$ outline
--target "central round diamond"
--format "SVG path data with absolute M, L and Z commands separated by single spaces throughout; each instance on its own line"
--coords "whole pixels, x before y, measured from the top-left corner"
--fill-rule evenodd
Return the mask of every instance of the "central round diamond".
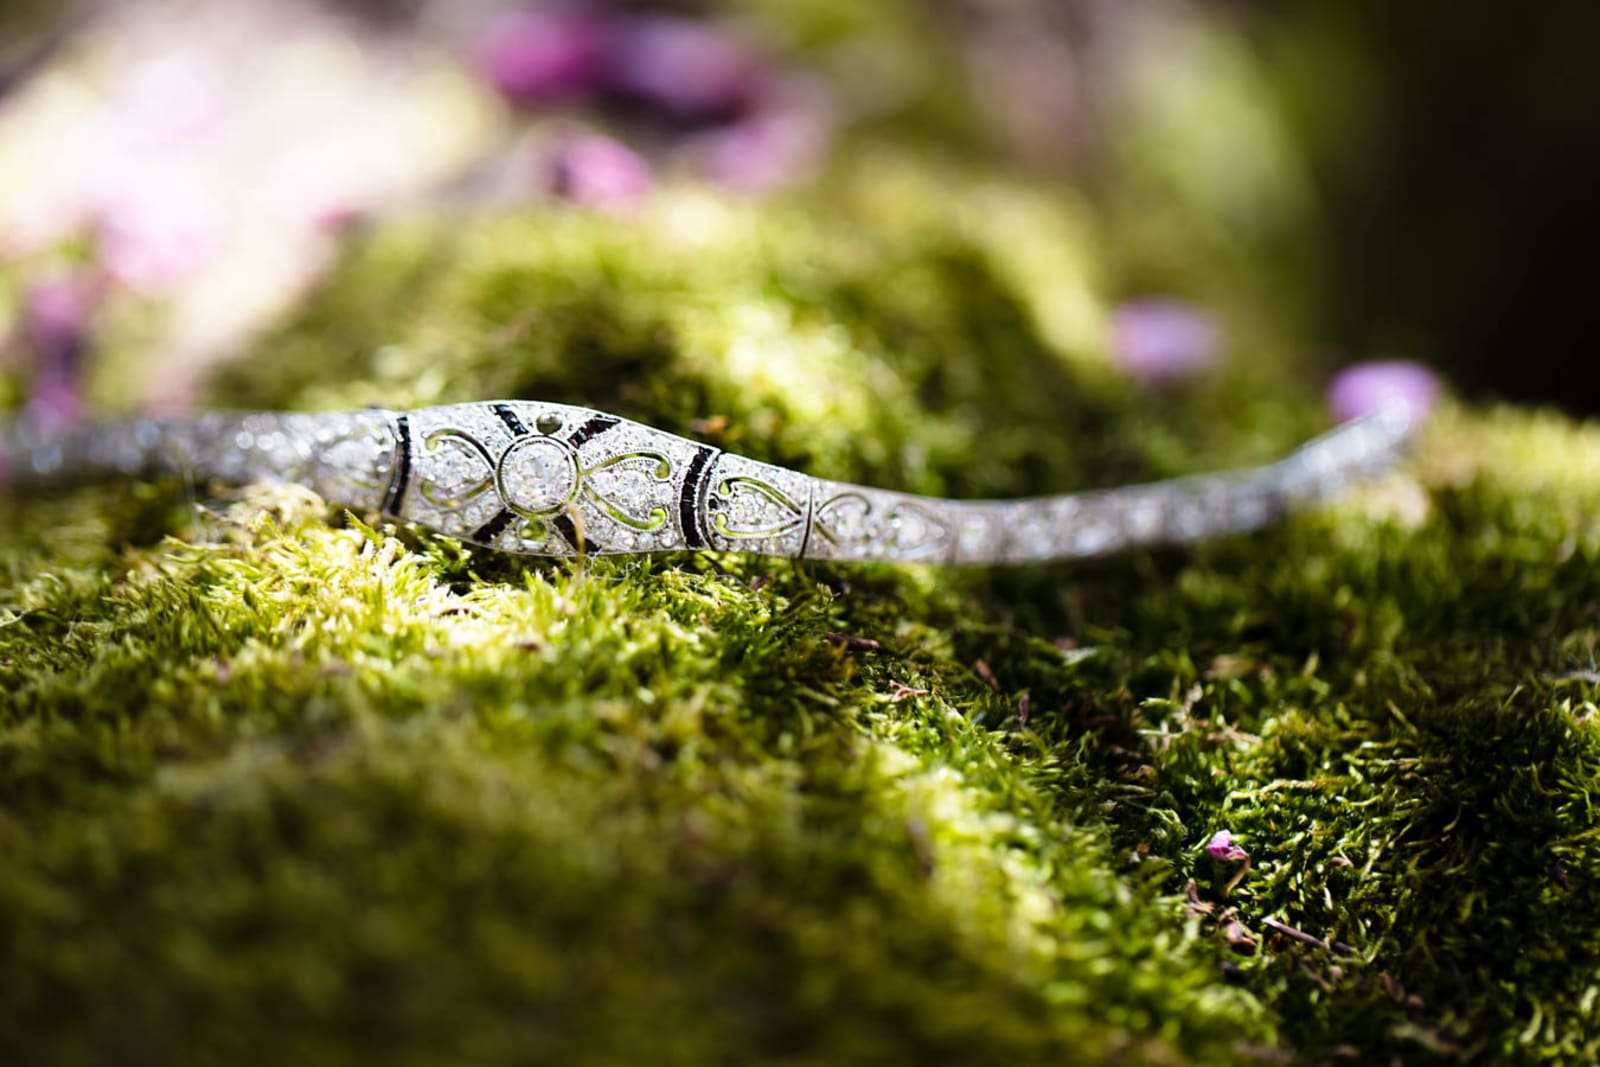
M 506 504 L 528 513 L 544 513 L 559 509 L 571 499 L 576 489 L 579 476 L 576 455 L 567 445 L 548 437 L 529 437 L 518 440 L 503 455 L 499 469 L 499 487 Z

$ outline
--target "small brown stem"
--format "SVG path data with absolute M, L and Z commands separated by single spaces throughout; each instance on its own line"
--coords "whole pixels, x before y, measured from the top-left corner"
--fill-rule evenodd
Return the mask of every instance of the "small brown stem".
M 1247 854 L 1243 859 L 1241 865 L 1230 880 L 1222 887 L 1221 894 L 1223 898 L 1227 897 L 1231 891 L 1241 883 L 1252 866 L 1250 858 Z
M 1303 944 L 1325 950 L 1329 948 L 1328 943 L 1306 932 L 1271 918 L 1262 919 L 1262 925 L 1266 927 Z

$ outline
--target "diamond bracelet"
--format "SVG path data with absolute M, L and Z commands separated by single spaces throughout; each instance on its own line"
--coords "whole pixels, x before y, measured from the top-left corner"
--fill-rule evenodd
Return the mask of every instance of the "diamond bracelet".
M 1251 531 L 1395 466 L 1420 424 L 1406 409 L 1387 410 L 1341 425 L 1271 465 L 1082 493 L 988 502 L 937 499 L 830 481 L 747 458 L 599 411 L 566 405 L 504 400 L 393 412 L 203 414 L 183 419 L 134 419 L 90 425 L 45 441 L 14 434 L 0 450 L 11 483 L 23 487 L 98 476 L 177 476 L 234 483 L 291 482 L 311 488 L 332 504 L 412 523 L 475 545 L 504 552 L 557 557 L 705 549 L 807 559 L 990 565 L 1096 557 L 1143 545 L 1184 543 Z

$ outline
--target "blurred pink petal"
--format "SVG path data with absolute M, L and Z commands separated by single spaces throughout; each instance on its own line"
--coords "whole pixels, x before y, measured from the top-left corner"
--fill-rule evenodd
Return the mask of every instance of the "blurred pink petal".
M 1437 375 L 1424 365 L 1409 360 L 1361 362 L 1346 368 L 1336 376 L 1327 393 L 1327 403 L 1334 418 L 1342 422 L 1389 409 L 1398 409 L 1417 419 L 1425 418 L 1439 396 L 1441 386 Z
M 1118 365 L 1133 378 L 1148 384 L 1160 384 L 1194 376 L 1212 368 L 1219 360 L 1221 331 L 1214 317 L 1204 310 L 1179 300 L 1159 298 L 1128 301 L 1114 310 L 1112 318 L 1112 353 Z
M 371 218 L 372 212 L 347 203 L 334 203 L 314 212 L 311 219 L 314 226 L 320 231 L 334 235 L 347 234 L 359 228 Z
M 730 188 L 754 193 L 791 185 L 814 174 L 825 160 L 833 132 L 833 118 L 826 93 L 810 86 L 788 90 L 731 124 L 706 132 L 699 137 L 699 154 L 708 177 Z
M 24 337 L 41 364 L 75 361 L 80 354 L 93 318 L 103 298 L 104 286 L 97 276 L 76 274 L 34 283 L 23 293 L 21 322 Z
M 605 210 L 619 210 L 634 206 L 648 194 L 652 182 L 650 168 L 641 156 L 623 143 L 600 134 L 583 134 L 570 138 L 558 146 L 550 164 L 551 191 L 558 197 L 583 206 Z
M 101 262 L 114 279 L 140 292 L 153 293 L 171 288 L 196 273 L 220 249 L 222 233 L 205 189 L 184 190 L 181 184 L 156 176 L 142 189 L 134 190 L 101 213 L 98 231 Z
M 606 46 L 606 24 L 593 12 L 581 6 L 552 4 L 507 12 L 491 21 L 478 42 L 476 65 L 483 78 L 514 104 L 543 105 L 568 101 L 585 95 L 594 88 L 601 74 L 602 57 Z
M 760 91 L 764 71 L 754 52 L 732 31 L 709 21 L 675 16 L 658 15 L 629 18 L 618 25 L 611 40 L 605 63 L 606 87 L 613 92 L 649 104 L 679 118 L 704 121 L 726 119 L 743 110 Z
M 83 358 L 92 327 L 104 295 L 104 284 L 98 276 L 77 273 L 30 285 L 23 295 L 21 321 L 22 336 L 32 350 L 36 368 L 23 417 L 32 430 L 50 437 L 71 428 L 82 417 L 81 381 Z

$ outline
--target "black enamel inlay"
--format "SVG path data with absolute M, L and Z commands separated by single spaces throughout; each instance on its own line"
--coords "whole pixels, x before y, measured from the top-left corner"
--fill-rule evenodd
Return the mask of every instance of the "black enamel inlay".
M 619 424 L 620 420 L 614 417 L 605 415 L 597 415 L 588 420 L 581 426 L 568 438 L 568 442 L 574 449 L 581 448 L 584 444 L 606 431 Z
M 598 554 L 604 551 L 603 547 L 591 538 L 581 537 L 570 515 L 563 513 L 554 517 L 551 522 L 572 547 L 581 554 Z
M 383 512 L 396 516 L 410 479 L 412 461 L 411 452 L 411 440 L 408 415 L 401 415 L 396 418 L 395 430 L 398 446 L 398 461 L 396 470 L 383 504 Z
M 690 462 L 679 499 L 680 526 L 687 546 L 692 549 L 706 548 L 707 542 L 698 522 L 700 486 L 708 470 L 708 465 L 716 450 L 707 446 L 701 446 Z
M 490 544 L 515 520 L 515 513 L 508 509 L 502 509 L 496 516 L 473 533 L 470 539 L 476 542 Z
M 514 436 L 522 436 L 527 435 L 529 431 L 516 414 L 508 405 L 502 403 L 492 404 L 492 409 Z

